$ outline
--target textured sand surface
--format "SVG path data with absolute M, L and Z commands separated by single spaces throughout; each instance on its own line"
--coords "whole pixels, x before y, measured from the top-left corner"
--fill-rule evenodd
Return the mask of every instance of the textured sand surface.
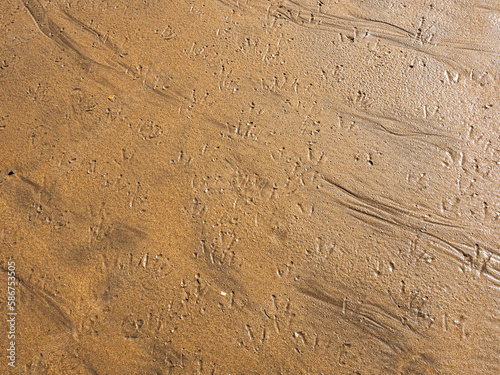
M 494 374 L 500 373 L 500 7 L 498 0 L 218 0 L 3 0 L 0 5 L 0 195 L 1 339 L 2 347 L 1 374 Z M 15 260 L 17 281 L 16 369 L 7 365 L 7 262 Z

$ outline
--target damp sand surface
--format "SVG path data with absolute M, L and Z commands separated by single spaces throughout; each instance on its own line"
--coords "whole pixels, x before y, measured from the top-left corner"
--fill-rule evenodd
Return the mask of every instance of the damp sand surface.
M 17 263 L 17 367 L 12 371 L 2 358 L 2 373 L 33 374 L 500 374 L 500 134 L 500 7 L 495 0 L 376 1 L 248 0 L 195 1 L 119 0 L 25 0 L 0 3 L 0 264 L 6 283 L 9 260 Z M 0 299 L 6 307 L 6 293 Z

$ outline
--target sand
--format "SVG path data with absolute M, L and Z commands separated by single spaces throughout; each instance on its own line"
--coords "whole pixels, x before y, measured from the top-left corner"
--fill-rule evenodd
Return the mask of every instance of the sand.
M 2 270 L 2 351 L 8 352 L 7 289 L 9 262 L 15 262 L 16 285 L 15 369 L 3 355 L 1 374 L 500 374 L 500 130 L 500 7 L 495 0 L 340 0 L 336 1 L 288 0 L 88 0 L 14 0 L 0 3 L 0 266 Z

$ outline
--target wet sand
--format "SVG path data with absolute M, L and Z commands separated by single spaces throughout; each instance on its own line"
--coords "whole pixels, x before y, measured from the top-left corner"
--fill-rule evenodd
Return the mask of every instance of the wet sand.
M 500 5 L 494 0 L 377 1 L 247 0 L 194 1 L 124 0 L 61 1 L 25 0 L 0 3 L 0 265 L 3 271 L 1 305 L 6 317 L 8 262 L 15 261 L 17 278 L 16 369 L 12 369 L 3 357 L 0 373 L 27 374 L 500 374 L 500 187 L 500 26 Z M 7 334 L 1 334 L 2 351 L 8 345 Z M 1 332 L 7 332 L 6 319 L 2 317 Z

